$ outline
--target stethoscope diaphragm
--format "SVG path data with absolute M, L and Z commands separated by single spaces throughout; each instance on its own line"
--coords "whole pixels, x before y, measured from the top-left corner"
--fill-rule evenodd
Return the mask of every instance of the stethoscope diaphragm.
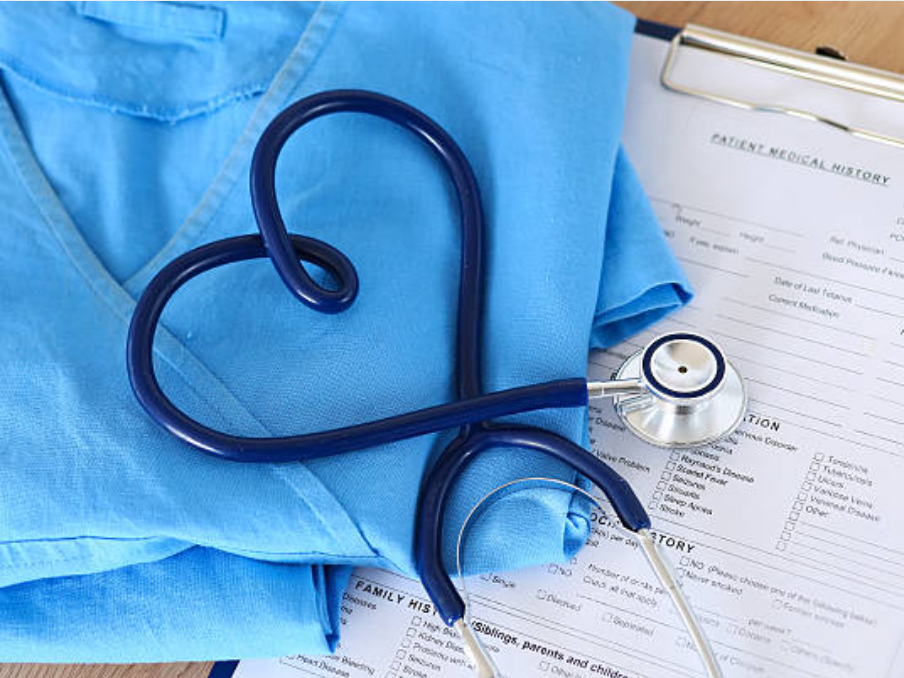
M 672 333 L 657 338 L 626 360 L 614 376 L 615 380 L 640 383 L 643 389 L 614 395 L 613 400 L 617 416 L 630 431 L 646 442 L 656 446 L 683 449 L 703 446 L 729 434 L 741 423 L 746 407 L 746 389 L 738 372 L 715 343 L 706 337 L 693 333 Z

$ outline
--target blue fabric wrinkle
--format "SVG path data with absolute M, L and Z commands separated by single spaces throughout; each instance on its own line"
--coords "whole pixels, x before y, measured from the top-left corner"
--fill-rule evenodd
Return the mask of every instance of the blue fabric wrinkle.
M 281 466 L 228 464 L 201 454 L 161 431 L 140 408 L 130 392 L 124 366 L 125 335 L 135 298 L 167 260 L 201 243 L 255 230 L 245 183 L 253 145 L 265 125 L 285 104 L 322 89 L 359 87 L 387 93 L 420 108 L 448 129 L 472 161 L 484 198 L 488 223 L 483 371 L 486 390 L 584 374 L 588 348 L 612 345 L 687 301 L 691 292 L 619 143 L 633 18 L 608 5 L 373 3 L 352 4 L 204 3 L 210 12 L 174 18 L 154 3 L 94 10 L 128 13 L 102 21 L 79 14 L 76 3 L 51 3 L 27 9 L 0 3 L 0 59 L 4 88 L 0 109 L 0 196 L 7 228 L 0 230 L 0 301 L 10 321 L 0 329 L 0 449 L 0 659 L 7 661 L 162 661 L 330 652 L 339 639 L 338 606 L 352 566 L 370 565 L 414 575 L 413 525 L 420 479 L 454 431 L 313 462 Z M 384 121 L 349 115 L 318 121 L 289 141 L 277 171 L 278 192 L 289 230 L 322 239 L 345 251 L 359 270 L 362 294 L 348 312 L 324 318 L 295 302 L 266 261 L 245 262 L 195 279 L 172 299 L 156 341 L 157 371 L 165 391 L 182 409 L 210 426 L 247 435 L 284 435 L 356 423 L 452 399 L 459 238 L 455 200 L 429 149 Z M 489 502 L 469 533 L 467 567 L 472 572 L 522 567 L 571 557 L 589 534 L 588 501 L 561 490 L 529 486 Z M 446 557 L 464 516 L 487 491 L 517 477 L 542 475 L 582 483 L 569 468 L 533 453 L 491 450 L 461 477 L 446 517 Z M 586 410 L 540 412 L 515 418 L 587 444 Z M 218 39 L 208 39 L 216 11 L 225 16 Z

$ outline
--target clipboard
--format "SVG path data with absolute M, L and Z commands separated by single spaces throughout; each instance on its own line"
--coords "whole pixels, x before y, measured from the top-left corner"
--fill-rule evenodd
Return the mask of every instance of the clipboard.
M 838 55 L 813 54 L 689 23 L 682 29 L 638 19 L 636 33 L 670 41 L 670 46 L 662 68 L 660 80 L 663 86 L 671 91 L 751 111 L 778 113 L 827 125 L 856 137 L 904 149 L 904 137 L 890 134 L 816 111 L 781 104 L 742 98 L 683 84 L 673 77 L 677 54 L 684 49 L 702 50 L 739 60 L 747 64 L 774 71 L 792 77 L 800 78 L 899 103 L 904 103 L 904 76 L 850 62 Z
M 831 118 L 814 111 L 736 98 L 714 91 L 707 91 L 685 85 L 674 78 L 674 65 L 678 52 L 683 49 L 695 49 L 718 53 L 759 67 L 845 89 L 898 102 L 904 103 L 904 76 L 856 64 L 834 57 L 808 53 L 701 26 L 690 24 L 681 28 L 637 18 L 635 33 L 669 42 L 670 46 L 663 64 L 660 80 L 663 87 L 675 92 L 751 111 L 779 113 L 824 124 L 857 137 L 897 147 L 904 148 L 904 139 Z M 240 660 L 216 661 L 207 678 L 232 678 Z

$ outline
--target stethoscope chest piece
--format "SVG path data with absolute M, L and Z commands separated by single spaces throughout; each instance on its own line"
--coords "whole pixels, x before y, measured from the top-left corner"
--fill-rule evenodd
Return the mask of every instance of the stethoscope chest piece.
M 624 393 L 614 397 L 615 410 L 622 423 L 632 432 L 645 441 L 656 446 L 672 448 L 690 448 L 703 446 L 731 433 L 740 423 L 746 408 L 746 391 L 741 377 L 716 344 L 704 336 L 691 333 L 673 333 L 659 337 L 625 361 L 614 377 L 619 380 L 637 381 L 645 387 L 641 393 Z
M 339 90 L 315 94 L 293 103 L 268 125 L 255 150 L 251 164 L 252 205 L 261 234 L 224 238 L 187 251 L 162 268 L 153 278 L 137 303 L 129 329 L 127 355 L 128 376 L 138 401 L 163 428 L 202 451 L 231 461 L 273 464 L 306 461 L 456 428 L 460 430 L 433 464 L 419 491 L 416 535 L 417 569 L 437 613 L 446 624 L 456 628 L 480 678 L 500 676 L 466 616 L 466 606 L 448 575 L 443 556 L 443 530 L 446 500 L 462 471 L 480 452 L 499 447 L 530 449 L 565 463 L 602 490 L 623 526 L 636 536 L 656 575 L 673 601 L 711 676 L 721 678 L 716 658 L 649 530 L 651 523 L 642 503 L 626 481 L 592 452 L 555 432 L 533 427 L 496 424 L 503 417 L 550 408 L 584 408 L 590 398 L 615 397 L 617 413 L 627 427 L 647 442 L 664 447 L 691 447 L 705 444 L 733 430 L 743 415 L 746 399 L 740 377 L 711 340 L 690 333 L 662 336 L 627 361 L 613 382 L 589 382 L 581 376 L 484 394 L 480 378 L 484 221 L 479 188 L 467 158 L 447 132 L 420 111 L 387 96 L 358 90 Z M 292 295 L 316 312 L 337 313 L 347 309 L 357 297 L 358 277 L 353 264 L 342 252 L 319 240 L 287 232 L 276 199 L 276 163 L 283 146 L 296 130 L 320 116 L 349 112 L 365 113 L 390 120 L 414 133 L 436 152 L 458 194 L 462 235 L 456 349 L 457 400 L 356 425 L 281 437 L 245 437 L 218 431 L 191 418 L 165 395 L 155 374 L 153 345 L 157 326 L 168 300 L 183 284 L 207 271 L 234 263 L 268 256 Z M 330 273 L 338 288 L 324 288 L 309 275 L 302 262 L 314 264 Z M 535 478 L 565 485 L 596 503 L 597 498 L 582 488 L 555 479 Z M 484 497 L 483 501 L 514 482 L 508 482 Z

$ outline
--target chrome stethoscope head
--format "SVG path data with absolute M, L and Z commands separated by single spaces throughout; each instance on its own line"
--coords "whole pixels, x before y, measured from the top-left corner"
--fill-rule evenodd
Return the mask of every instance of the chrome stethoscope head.
M 691 448 L 705 445 L 731 433 L 740 423 L 746 408 L 746 391 L 739 373 L 712 340 L 696 333 L 682 332 L 659 336 L 626 360 L 614 375 L 611 382 L 587 382 L 588 398 L 612 397 L 617 415 L 627 428 L 643 440 L 657 446 L 671 448 Z M 665 555 L 660 551 L 650 531 L 648 517 L 645 528 L 632 529 L 622 524 L 633 536 L 674 606 L 700 655 L 707 677 L 722 678 L 723 674 L 715 654 Z M 499 678 L 500 673 L 472 627 L 465 602 L 463 615 L 454 621 L 454 626 L 460 635 L 465 653 L 475 670 L 477 678 Z M 461 551 L 464 534 L 476 510 L 494 494 L 517 483 L 532 481 L 542 481 L 567 487 L 586 496 L 603 510 L 599 499 L 582 488 L 558 479 L 535 477 L 519 479 L 499 486 L 483 497 L 467 516 L 458 535 L 456 558 L 459 577 L 467 601 L 467 591 L 462 573 Z
M 696 333 L 682 332 L 662 335 L 626 360 L 610 382 L 592 382 L 588 384 L 590 397 L 612 396 L 618 417 L 631 432 L 652 445 L 670 448 L 691 448 L 705 445 L 729 434 L 739 425 L 745 412 L 747 397 L 743 381 L 738 372 L 712 340 Z

